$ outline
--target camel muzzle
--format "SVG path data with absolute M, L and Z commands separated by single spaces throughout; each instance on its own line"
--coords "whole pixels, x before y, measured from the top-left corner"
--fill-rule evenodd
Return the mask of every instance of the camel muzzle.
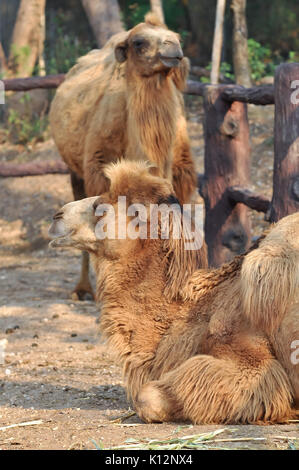
M 77 246 L 81 243 L 80 247 L 84 241 L 95 241 L 94 226 L 93 224 L 95 220 L 93 205 L 95 201 L 100 198 L 96 197 L 86 198 L 76 201 L 71 202 L 62 207 L 53 217 L 52 223 L 48 231 L 48 235 L 52 240 L 49 245 L 52 248 Z
M 53 239 L 52 240 L 49 245 L 52 248 L 54 248 L 62 245 L 66 238 L 71 234 L 72 230 L 68 227 L 66 225 L 64 218 L 65 213 L 64 210 L 60 210 L 60 211 L 56 213 L 53 217 L 52 223 L 48 231 L 48 233 L 49 237 Z
M 49 245 L 52 249 L 53 248 L 57 247 L 62 244 L 62 240 L 63 240 L 69 235 L 70 231 L 68 230 L 67 229 L 63 220 L 63 212 L 59 212 L 59 213 L 54 215 L 53 217 L 53 221 L 48 231 L 48 236 L 53 239 L 52 240 Z
M 171 68 L 174 67 L 178 67 L 180 63 L 183 58 L 184 57 L 183 52 L 179 44 L 172 43 L 167 41 L 163 45 L 160 50 L 160 59 L 163 64 L 167 67 Z

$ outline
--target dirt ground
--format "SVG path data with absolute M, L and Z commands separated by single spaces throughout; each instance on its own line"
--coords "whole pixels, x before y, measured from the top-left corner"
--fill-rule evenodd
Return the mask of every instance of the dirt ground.
M 0 179 L 0 340 L 7 339 L 5 362 L 0 367 L 0 449 L 96 449 L 95 443 L 102 442 L 105 448 L 123 444 L 127 439 L 166 438 L 207 432 L 217 429 L 226 429 L 218 438 L 225 439 L 220 442 L 209 442 L 209 448 L 254 449 L 290 449 L 298 447 L 299 427 L 297 422 L 276 426 L 207 426 L 179 427 L 178 423 L 144 425 L 135 415 L 122 423 L 112 423 L 113 419 L 126 412 L 129 408 L 121 375 L 121 368 L 115 363 L 97 331 L 98 309 L 92 301 L 75 302 L 70 299 L 70 293 L 76 282 L 80 265 L 80 253 L 73 251 L 53 251 L 48 248 L 47 232 L 52 215 L 64 204 L 72 199 L 68 175 L 48 175 L 48 176 Z M 254 189 L 271 197 L 273 154 L 273 106 L 263 108 L 249 107 L 252 150 L 252 177 Z M 52 140 L 32 147 L 1 145 L 0 159 L 18 162 L 36 159 L 59 158 Z M 201 100 L 188 98 L 188 116 L 190 136 L 199 171 L 203 171 L 203 137 Z M 261 215 L 253 214 L 253 235 L 259 235 L 266 225 Z M 26 422 L 31 424 L 6 428 Z

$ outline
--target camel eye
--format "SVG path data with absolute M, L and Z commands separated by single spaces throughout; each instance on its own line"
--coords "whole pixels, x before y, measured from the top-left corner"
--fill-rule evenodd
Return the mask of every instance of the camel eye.
M 136 49 L 140 49 L 141 47 L 145 45 L 145 41 L 141 39 L 137 39 L 133 41 L 133 44 Z

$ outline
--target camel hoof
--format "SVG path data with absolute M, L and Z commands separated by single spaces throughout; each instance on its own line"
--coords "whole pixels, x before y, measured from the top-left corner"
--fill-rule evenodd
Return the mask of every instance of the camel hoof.
M 75 301 L 81 301 L 90 300 L 90 301 L 94 300 L 94 295 L 92 290 L 91 289 L 77 288 L 72 292 L 71 297 L 71 299 Z

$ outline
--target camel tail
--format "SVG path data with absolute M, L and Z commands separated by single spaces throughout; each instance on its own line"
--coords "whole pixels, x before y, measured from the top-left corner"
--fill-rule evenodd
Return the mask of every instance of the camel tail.
M 278 328 L 288 311 L 290 306 L 298 295 L 299 283 L 299 267 L 298 224 L 294 232 L 294 226 L 288 231 L 287 224 L 277 224 L 277 228 L 275 227 L 260 244 L 259 248 L 254 250 L 247 255 L 244 260 L 241 271 L 241 294 L 243 301 L 244 313 L 250 321 L 255 327 L 260 328 L 269 333 L 273 332 Z

